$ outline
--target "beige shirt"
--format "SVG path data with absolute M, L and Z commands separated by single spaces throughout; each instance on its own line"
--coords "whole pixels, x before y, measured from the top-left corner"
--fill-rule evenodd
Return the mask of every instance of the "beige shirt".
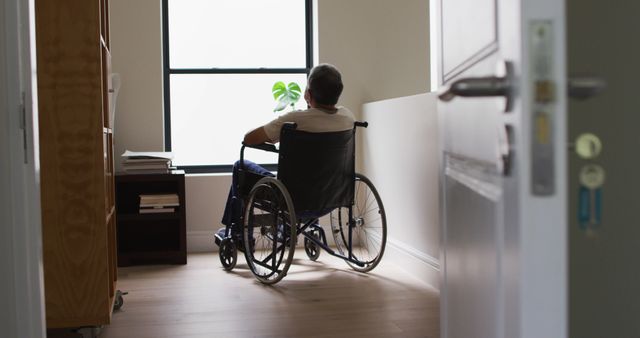
M 339 106 L 336 112 L 329 112 L 326 110 L 318 108 L 310 108 L 306 110 L 300 110 L 291 112 L 283 115 L 275 119 L 263 126 L 265 132 L 268 138 L 274 143 L 279 141 L 281 126 L 286 122 L 293 122 L 297 124 L 297 129 L 309 132 L 329 132 L 349 130 L 354 127 L 355 118 L 352 112 L 345 107 Z

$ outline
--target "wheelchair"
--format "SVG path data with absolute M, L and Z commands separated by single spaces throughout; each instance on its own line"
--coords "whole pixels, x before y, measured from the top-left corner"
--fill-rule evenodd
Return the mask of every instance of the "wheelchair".
M 282 127 L 279 149 L 270 144 L 250 145 L 243 144 L 240 153 L 237 187 L 241 212 L 239 222 L 225 227 L 215 235 L 215 241 L 219 246 L 219 256 L 223 268 L 228 271 L 232 270 L 237 262 L 238 251 L 243 252 L 250 270 L 259 281 L 266 284 L 275 284 L 285 277 L 292 262 L 299 235 L 304 237 L 304 251 L 312 261 L 317 260 L 322 250 L 345 261 L 353 269 L 360 272 L 368 272 L 375 268 L 381 260 L 385 250 L 387 233 L 386 215 L 381 199 L 372 182 L 365 176 L 355 172 L 355 134 L 358 127 L 368 127 L 368 122 L 356 122 L 350 131 L 313 133 L 296 130 L 296 124 L 288 123 Z M 244 152 L 247 147 L 278 153 L 277 177 L 265 177 L 244 169 Z M 324 229 L 318 222 L 328 214 L 334 245 L 329 245 Z

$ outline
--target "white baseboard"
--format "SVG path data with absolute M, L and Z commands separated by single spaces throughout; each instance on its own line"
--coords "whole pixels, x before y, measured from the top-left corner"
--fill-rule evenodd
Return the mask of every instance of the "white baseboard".
M 430 285 L 440 291 L 440 263 L 438 259 L 419 250 L 401 241 L 391 238 L 387 238 L 387 243 L 384 256 L 382 260 L 381 264 L 393 264 L 401 268 L 418 279 Z
M 187 252 L 218 252 L 218 247 L 214 241 L 214 231 L 187 231 Z

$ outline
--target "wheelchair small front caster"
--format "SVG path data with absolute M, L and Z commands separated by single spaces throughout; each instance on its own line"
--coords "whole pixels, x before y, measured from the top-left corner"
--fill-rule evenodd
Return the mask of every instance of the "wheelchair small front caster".
M 116 290 L 116 292 L 114 304 L 114 311 L 120 310 L 124 303 L 124 301 L 123 296 L 129 293 L 127 292 L 123 292 L 120 290 Z
M 304 240 L 304 248 L 307 255 L 311 261 L 315 261 L 319 258 L 320 254 L 320 249 L 318 245 L 312 241 L 305 237 Z M 315 238 L 315 233 L 314 236 Z
M 237 249 L 234 241 L 230 238 L 225 238 L 220 242 L 219 249 L 219 255 L 220 261 L 225 271 L 229 271 L 233 269 L 236 265 L 237 261 Z
M 102 331 L 103 326 L 97 326 L 95 327 L 84 327 L 76 329 L 72 331 L 74 337 L 89 338 L 98 338 Z

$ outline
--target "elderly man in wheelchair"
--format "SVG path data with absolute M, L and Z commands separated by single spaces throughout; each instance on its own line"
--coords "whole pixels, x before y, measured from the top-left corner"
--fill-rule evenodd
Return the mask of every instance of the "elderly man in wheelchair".
M 315 261 L 323 248 L 329 254 L 340 258 L 357 271 L 366 272 L 375 268 L 382 258 L 386 243 L 386 217 L 380 197 L 370 180 L 355 171 L 355 134 L 357 127 L 367 127 L 367 122 L 356 122 L 350 110 L 336 105 L 343 88 L 340 72 L 332 65 L 322 64 L 311 69 L 305 94 L 309 109 L 288 113 L 246 134 L 240 153 L 240 160 L 234 165 L 233 180 L 222 222 L 225 226 L 214 237 L 219 247 L 221 265 L 227 270 L 233 269 L 237 262 L 237 250 L 242 251 L 253 274 L 262 283 L 275 284 L 285 276 L 291 264 L 299 235 L 304 236 L 304 249 L 309 258 Z M 243 158 L 246 147 L 278 153 L 277 177 L 265 169 Z M 328 214 L 334 245 L 330 246 L 319 219 Z M 274 144 L 280 141 L 279 150 Z

